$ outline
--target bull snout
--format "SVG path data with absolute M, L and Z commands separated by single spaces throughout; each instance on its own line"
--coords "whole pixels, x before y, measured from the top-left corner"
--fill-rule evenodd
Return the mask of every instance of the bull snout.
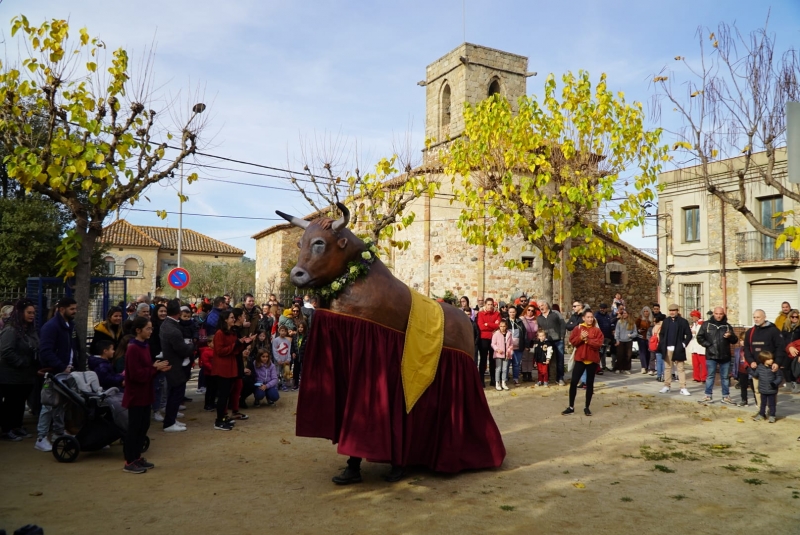
M 307 272 L 303 269 L 296 265 L 290 272 L 290 279 L 293 285 L 299 288 L 305 288 L 309 283 L 311 278 Z

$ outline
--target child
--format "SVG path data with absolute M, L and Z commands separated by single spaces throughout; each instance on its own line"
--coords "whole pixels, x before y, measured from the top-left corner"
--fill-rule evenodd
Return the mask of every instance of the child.
M 125 357 L 127 350 L 128 343 L 135 337 L 129 334 L 123 336 L 118 345 L 111 361 L 114 373 L 123 373 L 125 368 Z
M 265 349 L 262 349 L 258 352 L 254 369 L 255 381 L 255 388 L 254 395 L 255 399 L 254 406 L 260 406 L 261 400 L 267 398 L 267 405 L 273 405 L 279 398 L 279 393 L 277 388 L 278 382 L 278 372 L 276 366 L 272 363 L 269 352 Z
M 125 362 L 126 387 L 123 396 L 122 404 L 128 411 L 128 428 L 123 445 L 125 458 L 124 473 L 143 474 L 150 468 L 154 468 L 153 464 L 146 461 L 141 455 L 144 440 L 150 425 L 150 409 L 154 400 L 153 381 L 157 374 L 172 369 L 166 360 L 152 361 L 148 342 L 153 330 L 152 324 L 147 317 L 137 317 L 133 320 L 131 328 L 135 336 L 128 345 Z
M 292 340 L 288 336 L 289 328 L 282 324 L 278 329 L 278 335 L 272 340 L 272 350 L 274 361 L 277 367 L 282 370 L 281 385 L 281 390 L 288 392 L 289 388 L 286 383 L 290 376 L 290 366 L 292 358 L 291 352 L 292 344 Z
M 105 390 L 114 387 L 122 389 L 124 385 L 124 373 L 116 373 L 113 368 L 112 360 L 114 356 L 114 349 L 112 340 L 99 340 L 92 345 L 101 353 L 98 355 L 88 357 L 88 364 L 89 370 L 96 373 L 101 387 Z
M 769 423 L 775 423 L 776 407 L 776 399 L 779 388 L 783 381 L 782 373 L 772 371 L 772 366 L 774 362 L 772 353 L 765 351 L 761 351 L 758 356 L 759 363 L 755 369 L 750 368 L 752 376 L 758 379 L 758 388 L 761 399 L 760 413 L 753 418 L 754 421 L 760 421 L 766 418 L 765 411 L 768 404 L 769 407 Z
M 537 336 L 536 340 L 531 347 L 531 352 L 533 357 L 533 361 L 536 363 L 538 375 L 538 386 L 549 387 L 548 367 L 553 353 L 553 349 L 552 344 L 547 335 L 546 330 L 542 329 L 537 331 Z
M 256 338 L 252 344 L 252 353 L 257 356 L 262 349 L 269 351 L 271 351 L 271 342 L 269 336 L 265 330 L 259 330 L 256 334 Z
M 303 357 L 305 349 L 306 335 L 306 324 L 303 322 L 297 322 L 297 333 L 293 340 L 293 369 L 292 373 L 293 379 L 292 391 L 296 391 L 299 389 L 300 379 L 302 368 Z
M 198 393 L 205 394 L 204 411 L 212 411 L 216 410 L 215 404 L 216 394 L 215 384 L 211 375 L 213 367 L 214 348 L 213 339 L 207 339 L 207 345 L 200 347 L 198 351 L 199 355 L 199 360 L 200 370 L 205 376 L 205 385 L 200 393 L 198 388 Z
M 495 362 L 495 380 L 496 390 L 510 390 L 506 383 L 508 374 L 508 368 L 509 362 L 513 357 L 513 342 L 511 332 L 509 332 L 507 320 L 502 320 L 499 324 L 499 329 L 493 333 L 491 341 L 491 347 L 494 352 Z

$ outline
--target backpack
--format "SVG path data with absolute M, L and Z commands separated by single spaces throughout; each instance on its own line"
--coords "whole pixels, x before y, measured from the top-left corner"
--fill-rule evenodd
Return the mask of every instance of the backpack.
M 650 351 L 655 352 L 658 350 L 659 340 L 659 336 L 658 334 L 654 334 L 650 337 L 648 347 Z

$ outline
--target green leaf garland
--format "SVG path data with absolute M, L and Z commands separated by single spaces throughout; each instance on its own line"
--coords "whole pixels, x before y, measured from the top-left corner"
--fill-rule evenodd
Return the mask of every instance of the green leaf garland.
M 344 273 L 329 284 L 318 289 L 319 294 L 326 300 L 330 300 L 334 299 L 349 285 L 368 273 L 373 263 L 378 257 L 378 249 L 373 242 L 369 240 L 365 240 L 366 250 L 362 252 L 360 256 L 357 260 L 351 261 L 347 264 L 347 268 Z

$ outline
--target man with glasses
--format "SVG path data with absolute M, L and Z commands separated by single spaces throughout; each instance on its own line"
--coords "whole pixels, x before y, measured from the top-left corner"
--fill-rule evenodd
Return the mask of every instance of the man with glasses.
M 661 330 L 658 350 L 663 356 L 665 368 L 664 377 L 665 386 L 659 392 L 663 394 L 669 393 L 671 389 L 672 374 L 671 373 L 673 360 L 676 364 L 681 388 L 680 394 L 688 396 L 691 394 L 686 387 L 685 363 L 686 359 L 686 347 L 693 337 L 687 320 L 680 316 L 678 304 L 670 304 L 668 308 L 669 315 L 663 323 Z
M 564 386 L 564 345 L 563 338 L 566 331 L 566 323 L 563 318 L 558 312 L 551 309 L 550 304 L 544 301 L 539 301 L 539 308 L 541 313 L 537 318 L 538 329 L 544 329 L 553 344 L 554 352 L 554 357 L 550 361 L 555 361 L 556 371 L 556 375 L 559 386 Z
M 713 403 L 713 387 L 715 380 L 715 372 L 719 370 L 722 389 L 722 403 L 731 405 L 735 403 L 730 399 L 729 380 L 729 373 L 731 361 L 731 347 L 737 343 L 738 339 L 734 332 L 733 328 L 727 321 L 724 309 L 719 306 L 713 309 L 712 318 L 702 324 L 696 338 L 698 343 L 705 348 L 708 374 L 705 383 L 705 396 L 699 403 Z
M 767 351 L 774 356 L 772 370 L 777 373 L 780 364 L 784 363 L 786 359 L 785 346 L 779 329 L 772 323 L 766 320 L 766 313 L 760 309 L 756 309 L 753 314 L 754 326 L 747 330 L 744 337 L 744 356 L 749 366 L 753 369 L 757 368 L 759 352 Z M 758 391 L 758 378 L 752 377 L 753 387 L 757 406 L 760 406 L 760 395 Z

